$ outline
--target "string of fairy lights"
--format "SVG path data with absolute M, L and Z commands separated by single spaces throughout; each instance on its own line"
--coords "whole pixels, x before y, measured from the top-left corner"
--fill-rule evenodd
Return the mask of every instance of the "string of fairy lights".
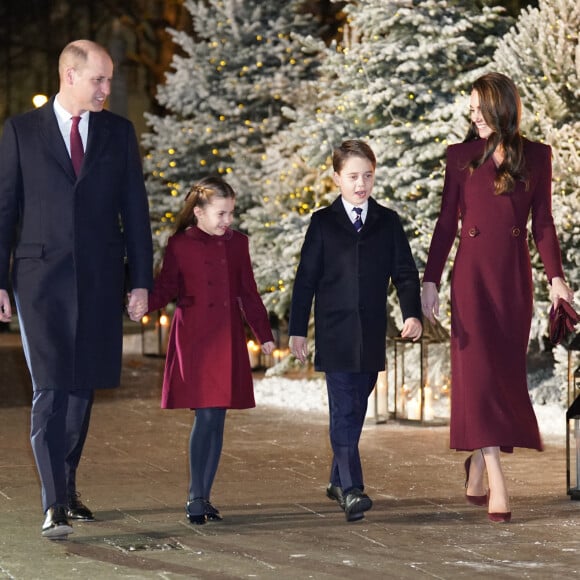
M 287 167 L 279 167 L 277 176 L 268 176 L 264 181 L 268 192 L 262 195 L 262 202 L 275 208 L 270 218 L 264 217 L 263 228 L 274 230 L 293 212 L 299 215 L 307 215 L 325 203 L 326 196 L 335 189 L 331 174 L 330 145 L 320 137 L 328 120 L 323 109 L 317 108 L 313 115 L 314 122 L 321 127 L 321 133 L 312 135 L 313 140 L 329 146 L 329 153 L 324 160 L 313 167 L 298 161 L 290 162 Z M 235 115 L 222 113 L 216 115 L 217 128 L 209 124 L 202 129 L 205 138 L 210 145 L 212 136 L 219 131 L 219 125 L 237 124 L 249 136 L 268 134 L 269 117 L 263 114 L 260 120 L 252 120 L 251 113 L 245 114 L 251 109 L 250 102 L 237 102 Z M 262 34 L 256 34 L 253 40 L 256 48 L 254 62 L 241 64 L 237 73 L 238 80 L 254 80 L 253 91 L 262 91 L 268 82 L 268 67 L 260 53 L 260 47 L 290 40 L 287 34 L 281 32 L 272 38 Z M 153 173 L 154 177 L 165 182 L 165 188 L 171 198 L 178 200 L 183 195 L 184 184 L 180 181 L 169 177 L 179 172 L 181 163 L 186 163 L 184 156 L 180 157 L 175 147 L 169 147 L 157 152 L 157 165 Z M 566 158 L 556 157 L 554 161 L 554 196 L 564 199 L 578 189 L 578 167 L 572 163 L 573 153 Z M 215 146 L 209 148 L 207 156 L 202 156 L 196 161 L 201 168 L 207 168 L 224 175 L 234 172 L 235 152 Z M 226 37 L 206 43 L 211 52 L 207 61 L 220 80 L 237 65 L 223 55 L 230 41 Z M 434 182 L 442 176 L 441 167 L 437 167 L 421 181 L 417 181 L 404 197 L 396 198 L 403 211 L 410 213 L 411 205 L 425 197 L 429 190 L 425 183 Z M 365 78 L 367 60 L 363 59 L 358 62 L 344 60 L 344 74 L 349 78 Z M 415 230 L 411 233 L 427 248 L 431 233 L 427 221 L 417 214 Z M 346 93 L 336 101 L 336 115 L 348 115 L 357 110 L 350 96 Z M 564 232 L 573 233 L 577 225 L 572 203 L 559 226 Z M 164 227 L 171 226 L 175 220 L 178 204 L 164 210 L 157 233 Z M 286 46 L 283 51 L 284 57 L 283 64 L 294 66 L 304 62 L 304 56 L 294 55 L 292 46 Z M 580 136 L 577 131 L 567 136 L 567 142 L 572 152 L 579 150 Z M 289 285 L 280 278 L 276 285 L 272 284 L 267 290 L 271 292 L 283 292 Z M 413 125 L 429 122 L 425 115 L 420 114 L 416 121 L 405 120 L 406 129 L 411 129 Z M 362 127 L 369 123 L 368 119 L 360 119 L 353 115 L 351 120 L 354 126 Z M 433 136 L 433 142 L 442 149 L 447 145 L 446 139 L 440 136 Z M 346 57 L 349 53 L 349 46 L 336 45 L 336 52 Z M 538 106 L 534 112 L 535 121 L 539 123 L 544 113 Z M 282 93 L 273 91 L 271 97 L 274 101 L 283 102 Z M 410 91 L 405 96 L 413 104 L 417 98 L 416 92 Z M 218 22 L 218 29 L 227 29 L 228 22 Z M 547 84 L 551 81 L 544 74 L 541 80 Z M 569 164 L 562 167 L 562 160 L 568 160 Z M 457 97 L 463 99 L 466 95 L 464 91 Z M 266 154 L 262 153 L 262 161 L 266 162 Z M 567 41 L 574 39 L 568 34 Z M 353 27 L 350 19 L 347 25 Z M 391 201 L 386 194 L 385 201 Z

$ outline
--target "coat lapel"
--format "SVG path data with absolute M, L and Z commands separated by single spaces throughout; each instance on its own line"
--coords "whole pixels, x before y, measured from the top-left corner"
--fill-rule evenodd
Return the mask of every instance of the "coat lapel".
M 379 217 L 379 213 L 377 211 L 379 204 L 371 197 L 368 201 L 368 209 L 367 213 L 366 220 L 363 225 L 360 235 L 363 236 L 369 233 L 374 227 L 377 222 Z
M 71 178 L 71 179 L 76 180 L 74 169 L 54 112 L 54 96 L 45 105 L 38 110 L 40 116 L 39 137 L 43 142 L 47 151 L 54 157 L 56 161 Z
M 89 123 L 88 140 L 83 164 L 79 178 L 89 171 L 96 160 L 100 158 L 110 135 L 110 129 L 105 115 L 91 112 L 89 118 Z
M 358 236 L 352 222 L 347 215 L 343 204 L 340 196 L 338 196 L 335 201 L 331 205 L 331 210 L 335 220 L 338 225 L 342 228 L 348 231 L 352 236 Z

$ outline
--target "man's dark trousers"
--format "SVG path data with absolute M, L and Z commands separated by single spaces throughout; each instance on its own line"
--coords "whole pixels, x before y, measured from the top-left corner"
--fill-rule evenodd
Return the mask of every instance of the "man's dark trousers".
M 76 472 L 81 456 L 88 430 L 94 394 L 94 390 L 73 390 L 42 389 L 34 392 L 31 416 L 31 443 L 42 487 L 42 501 L 44 513 L 51 507 L 68 505 L 70 496 L 76 492 Z

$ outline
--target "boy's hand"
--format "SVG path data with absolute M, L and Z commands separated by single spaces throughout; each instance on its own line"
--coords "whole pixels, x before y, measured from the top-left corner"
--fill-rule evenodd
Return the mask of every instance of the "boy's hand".
M 416 342 L 421 336 L 422 334 L 422 324 L 420 320 L 416 318 L 412 317 L 406 319 L 403 324 L 403 328 L 401 334 L 401 338 L 411 339 Z

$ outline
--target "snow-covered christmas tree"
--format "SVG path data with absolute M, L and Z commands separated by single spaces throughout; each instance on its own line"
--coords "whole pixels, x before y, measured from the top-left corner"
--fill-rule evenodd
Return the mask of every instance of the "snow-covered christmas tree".
M 442 163 L 447 142 L 461 140 L 467 129 L 468 90 L 472 81 L 492 59 L 498 36 L 509 27 L 509 19 L 500 17 L 500 9 L 460 9 L 456 3 L 441 1 L 367 0 L 346 4 L 347 22 L 341 42 L 317 53 L 324 59 L 319 70 L 319 77 L 310 88 L 310 95 L 318 94 L 318 99 L 306 98 L 286 113 L 293 118 L 290 126 L 268 144 L 268 164 L 264 168 L 276 193 L 263 196 L 261 205 L 250 210 L 243 219 L 251 236 L 258 280 L 271 292 L 264 299 L 282 316 L 287 308 L 299 250 L 308 221 L 308 213 L 338 194 L 331 180 L 330 158 L 332 151 L 343 139 L 366 138 L 377 153 L 378 165 L 374 197 L 400 212 L 407 227 L 419 266 L 423 265 L 440 202 L 442 183 Z M 304 41 L 305 49 L 316 49 L 312 42 Z
M 514 27 L 501 42 L 494 59 L 498 69 L 512 77 L 518 87 L 523 101 L 522 128 L 526 135 L 549 144 L 553 154 L 553 213 L 562 251 L 564 271 L 570 286 L 577 289 L 580 276 L 580 256 L 578 250 L 580 239 L 580 88 L 580 4 L 575 0 L 540 0 L 538 8 L 529 8 L 523 11 Z M 532 256 L 535 273 L 535 307 L 531 337 L 539 339 L 546 335 L 550 302 L 547 282 L 540 259 L 532 244 Z M 559 391 L 560 401 L 566 405 L 566 388 L 568 381 L 568 353 L 562 345 L 553 349 L 556 362 L 556 375 L 553 380 L 555 390 Z M 549 383 L 537 397 L 546 398 L 546 390 L 553 387 Z
M 328 203 L 336 194 L 332 176 L 331 158 L 334 147 L 346 138 L 368 137 L 357 123 L 360 107 L 345 105 L 345 99 L 349 78 L 341 73 L 345 55 L 344 47 L 333 42 L 329 48 L 312 37 L 302 38 L 303 51 L 320 61 L 317 77 L 304 85 L 298 99 L 292 105 L 282 109 L 290 124 L 268 141 L 262 169 L 264 187 L 257 204 L 243 215 L 243 226 L 249 232 L 256 279 L 260 288 L 265 291 L 263 296 L 266 306 L 281 318 L 286 317 L 289 311 L 292 287 L 300 249 L 312 211 Z
M 538 8 L 528 8 L 521 13 L 516 25 L 501 41 L 494 58 L 498 69 L 511 77 L 518 87 L 523 101 L 522 129 L 529 138 L 542 141 L 552 146 L 553 160 L 553 213 L 561 245 L 565 272 L 570 283 L 577 286 L 580 276 L 580 256 L 578 249 L 580 238 L 580 102 L 580 4 L 575 0 L 540 0 Z M 539 257 L 535 251 L 533 257 L 535 276 L 535 308 L 532 338 L 540 338 L 546 334 L 549 303 L 548 286 Z
M 144 136 L 143 143 L 148 152 L 145 162 L 151 203 L 154 234 L 158 248 L 162 248 L 171 230 L 174 219 L 192 182 L 207 174 L 218 173 L 226 177 L 238 192 L 238 211 L 252 204 L 250 199 L 261 177 L 260 165 L 264 151 L 264 142 L 282 128 L 285 122 L 280 112 L 285 103 L 292 102 L 300 88 L 301 78 L 308 76 L 316 63 L 303 56 L 300 45 L 291 38 L 292 32 L 303 30 L 306 34 L 313 25 L 305 15 L 298 12 L 300 0 L 267 3 L 256 0 L 186 0 L 185 4 L 193 19 L 194 36 L 178 31 L 171 32 L 181 52 L 174 57 L 165 85 L 159 86 L 158 99 L 167 114 L 146 116 L 151 130 Z

